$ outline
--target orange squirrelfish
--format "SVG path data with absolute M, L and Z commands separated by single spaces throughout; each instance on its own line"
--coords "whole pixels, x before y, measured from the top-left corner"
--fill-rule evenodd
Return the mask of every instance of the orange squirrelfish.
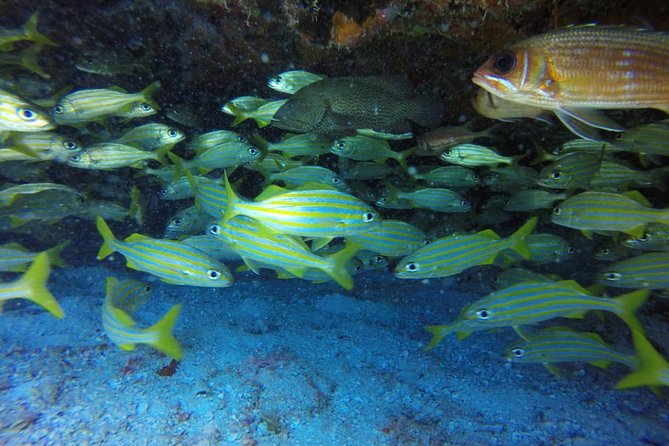
M 552 111 L 573 133 L 589 139 L 599 139 L 598 129 L 621 132 L 626 129 L 600 113 L 597 109 L 627 109 L 652 108 L 669 112 L 669 34 L 621 26 L 582 25 L 563 28 L 530 38 L 515 44 L 493 56 L 473 74 L 473 83 L 503 99 Z

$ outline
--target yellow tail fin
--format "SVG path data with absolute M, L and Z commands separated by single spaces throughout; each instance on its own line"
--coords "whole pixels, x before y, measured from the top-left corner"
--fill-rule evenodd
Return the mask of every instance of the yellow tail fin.
M 347 268 L 347 264 L 361 247 L 359 244 L 348 242 L 345 248 L 328 257 L 331 267 L 326 272 L 330 277 L 344 288 L 344 289 L 349 290 L 353 289 L 354 285 L 353 280 Z
M 115 237 L 106 223 L 102 217 L 98 216 L 96 218 L 96 226 L 99 232 L 103 239 L 103 243 L 98 252 L 97 257 L 98 260 L 104 259 L 115 251 L 113 244 L 117 241 Z
M 615 387 L 617 389 L 623 389 L 642 386 L 665 386 L 669 385 L 669 364 L 655 349 L 646 337 L 642 329 L 636 328 L 632 330 L 633 341 L 639 362 L 637 369 L 620 380 Z
M 50 272 L 50 266 L 47 252 L 41 252 L 36 256 L 34 261 L 24 275 L 19 279 L 19 283 L 27 289 L 27 293 L 25 298 L 39 305 L 58 318 L 64 318 L 63 311 L 53 296 L 46 287 L 46 283 Z
M 173 328 L 182 306 L 178 304 L 172 307 L 163 317 L 162 319 L 152 326 L 147 329 L 147 332 L 154 332 L 157 336 L 157 338 L 151 345 L 173 359 L 179 360 L 184 356 L 179 342 L 174 337 L 172 333 Z

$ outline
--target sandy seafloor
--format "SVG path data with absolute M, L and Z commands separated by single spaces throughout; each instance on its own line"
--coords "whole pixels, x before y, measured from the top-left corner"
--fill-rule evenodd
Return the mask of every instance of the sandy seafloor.
M 578 363 L 567 367 L 567 377 L 559 381 L 540 365 L 509 365 L 501 354 L 517 337 L 511 329 L 477 333 L 460 342 L 452 335 L 430 353 L 421 349 L 429 339 L 423 326 L 453 319 L 464 304 L 490 290 L 475 282 L 459 283 L 453 280 L 410 281 L 397 279 L 385 271 L 356 276 L 356 289 L 346 293 L 332 283 L 314 285 L 300 280 L 277 280 L 268 275 L 239 274 L 232 288 L 217 289 L 176 286 L 157 283 L 152 299 L 135 317 L 149 326 L 176 302 L 184 305 L 174 333 L 187 351 L 172 377 L 156 374 L 171 361 L 145 345 L 127 353 L 109 342 L 99 320 L 106 276 L 152 279 L 146 275 L 102 264 L 95 267 L 54 270 L 48 284 L 67 314 L 61 321 L 32 305 L 8 305 L 0 319 L 0 444 L 7 445 L 256 445 L 669 445 L 669 406 L 666 391 L 660 398 L 646 389 L 615 391 L 612 386 L 627 370 L 618 364 L 606 371 Z M 593 323 L 601 329 L 624 330 L 624 326 L 608 317 Z M 649 335 L 666 330 L 650 326 Z

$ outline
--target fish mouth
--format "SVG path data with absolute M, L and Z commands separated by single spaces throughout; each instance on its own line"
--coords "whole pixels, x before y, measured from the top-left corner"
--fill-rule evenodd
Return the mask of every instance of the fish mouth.
M 475 72 L 472 77 L 471 81 L 476 85 L 485 89 L 489 84 L 485 76 L 485 75 L 482 74 L 478 72 Z

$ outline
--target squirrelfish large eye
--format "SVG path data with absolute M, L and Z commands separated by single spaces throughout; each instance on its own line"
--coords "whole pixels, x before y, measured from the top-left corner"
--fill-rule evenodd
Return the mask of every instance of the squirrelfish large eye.
M 19 117 L 20 118 L 27 121 L 34 121 L 37 117 L 36 113 L 29 109 L 23 108 L 18 108 L 16 112 Z
M 501 52 L 494 56 L 492 60 L 491 67 L 494 72 L 499 75 L 503 75 L 508 73 L 514 69 L 516 64 L 516 57 L 514 53 L 510 51 L 506 50 Z

